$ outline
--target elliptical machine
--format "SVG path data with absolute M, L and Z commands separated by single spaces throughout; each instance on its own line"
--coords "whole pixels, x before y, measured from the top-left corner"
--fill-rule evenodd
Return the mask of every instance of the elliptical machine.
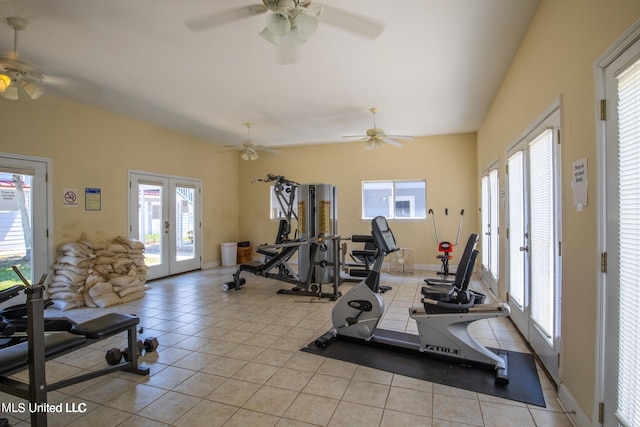
M 469 279 L 477 253 L 470 257 L 470 265 L 466 267 L 465 281 L 462 287 L 457 289 L 446 298 L 433 299 L 428 292 L 423 292 L 422 306 L 409 307 L 409 316 L 416 321 L 419 335 L 416 335 L 381 329 L 378 325 L 384 313 L 384 301 L 379 288 L 380 272 L 385 256 L 398 249 L 392 232 L 385 218 L 379 215 L 372 220 L 372 233 L 377 249 L 373 268 L 365 280 L 356 285 L 339 299 L 332 311 L 333 328 L 315 341 L 316 347 L 325 347 L 336 339 L 349 339 L 393 349 L 418 351 L 433 356 L 459 362 L 483 366 L 495 370 L 497 384 L 504 385 L 509 383 L 508 370 L 508 357 L 506 352 L 495 353 L 480 344 L 468 331 L 468 326 L 475 321 L 488 318 L 507 317 L 509 313 L 509 305 L 502 303 L 476 305 L 476 298 L 468 290 Z

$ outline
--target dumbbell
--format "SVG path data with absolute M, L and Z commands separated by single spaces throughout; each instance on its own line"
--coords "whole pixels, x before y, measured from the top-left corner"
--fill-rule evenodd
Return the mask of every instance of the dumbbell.
M 105 358 L 109 365 L 114 365 L 119 364 L 123 357 L 125 361 L 128 361 L 128 348 L 121 350 L 117 348 L 112 348 L 107 351 Z M 141 355 L 143 350 L 146 352 L 153 352 L 158 348 L 159 344 L 157 338 L 152 337 L 144 340 L 144 342 L 141 340 L 137 340 L 137 346 L 138 356 Z
M 16 332 L 16 328 L 13 324 L 2 321 L 0 321 L 0 333 L 5 336 L 8 337 L 12 335 Z

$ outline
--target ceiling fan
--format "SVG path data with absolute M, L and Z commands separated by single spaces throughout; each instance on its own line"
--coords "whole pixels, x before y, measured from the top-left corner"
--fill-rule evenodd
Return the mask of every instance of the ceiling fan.
M 361 138 L 361 140 L 366 141 L 366 149 L 373 149 L 379 147 L 385 143 L 398 147 L 402 147 L 403 144 L 393 139 L 412 139 L 414 136 L 404 135 L 396 135 L 386 134 L 384 130 L 376 127 L 376 118 L 377 108 L 374 107 L 369 110 L 373 115 L 373 128 L 368 129 L 365 135 L 351 135 L 343 136 L 343 138 Z
M 351 12 L 333 7 L 313 4 L 311 0 L 262 0 L 263 4 L 257 4 L 240 7 L 186 21 L 185 25 L 193 31 L 204 31 L 228 22 L 271 11 L 267 18 L 265 27 L 260 34 L 266 40 L 278 46 L 294 46 L 306 42 L 314 33 L 320 20 L 331 26 L 372 39 L 378 37 L 384 29 L 384 24 L 380 21 Z
M 90 91 L 95 94 L 99 93 L 99 88 L 95 85 L 89 83 L 77 81 L 58 76 L 48 75 L 41 74 L 31 63 L 19 58 L 17 46 L 18 40 L 18 33 L 26 28 L 28 23 L 25 19 L 17 17 L 9 17 L 5 19 L 7 23 L 14 31 L 14 50 L 7 55 L 0 55 L 0 96 L 10 100 L 20 100 L 20 92 L 19 87 L 23 89 L 31 99 L 35 100 L 39 98 L 43 95 L 45 87 L 64 85 L 71 86 L 86 92 Z
M 242 160 L 249 161 L 257 160 L 259 158 L 258 151 L 267 152 L 277 154 L 281 151 L 259 145 L 254 142 L 250 137 L 251 122 L 243 123 L 247 129 L 248 138 L 243 142 L 242 146 L 227 146 L 233 150 L 242 151 L 241 158 Z

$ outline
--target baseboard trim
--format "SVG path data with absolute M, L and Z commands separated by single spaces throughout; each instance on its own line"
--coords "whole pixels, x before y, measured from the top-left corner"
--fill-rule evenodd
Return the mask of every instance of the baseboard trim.
M 560 404 L 563 408 L 573 425 L 577 427 L 592 427 L 593 425 L 589 417 L 582 410 L 573 396 L 565 385 L 561 383 L 558 388 L 558 399 Z

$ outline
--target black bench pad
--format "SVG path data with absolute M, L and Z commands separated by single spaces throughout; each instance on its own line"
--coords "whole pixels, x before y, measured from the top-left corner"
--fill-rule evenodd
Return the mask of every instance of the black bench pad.
M 44 336 L 45 356 L 46 359 L 52 358 L 57 355 L 65 353 L 70 350 L 84 345 L 87 341 L 86 337 L 67 333 L 55 333 Z M 28 364 L 28 342 L 25 341 L 16 345 L 0 349 L 0 376 L 8 372 L 12 372 L 20 368 L 26 368 Z
M 74 325 L 70 331 L 71 333 L 84 336 L 89 339 L 101 339 L 127 330 L 139 323 L 139 317 L 116 313 L 110 313 L 92 320 Z
M 256 273 L 260 271 L 265 265 L 265 264 L 258 261 L 249 261 L 249 262 L 241 264 L 240 267 L 240 271 L 247 271 L 255 274 Z

